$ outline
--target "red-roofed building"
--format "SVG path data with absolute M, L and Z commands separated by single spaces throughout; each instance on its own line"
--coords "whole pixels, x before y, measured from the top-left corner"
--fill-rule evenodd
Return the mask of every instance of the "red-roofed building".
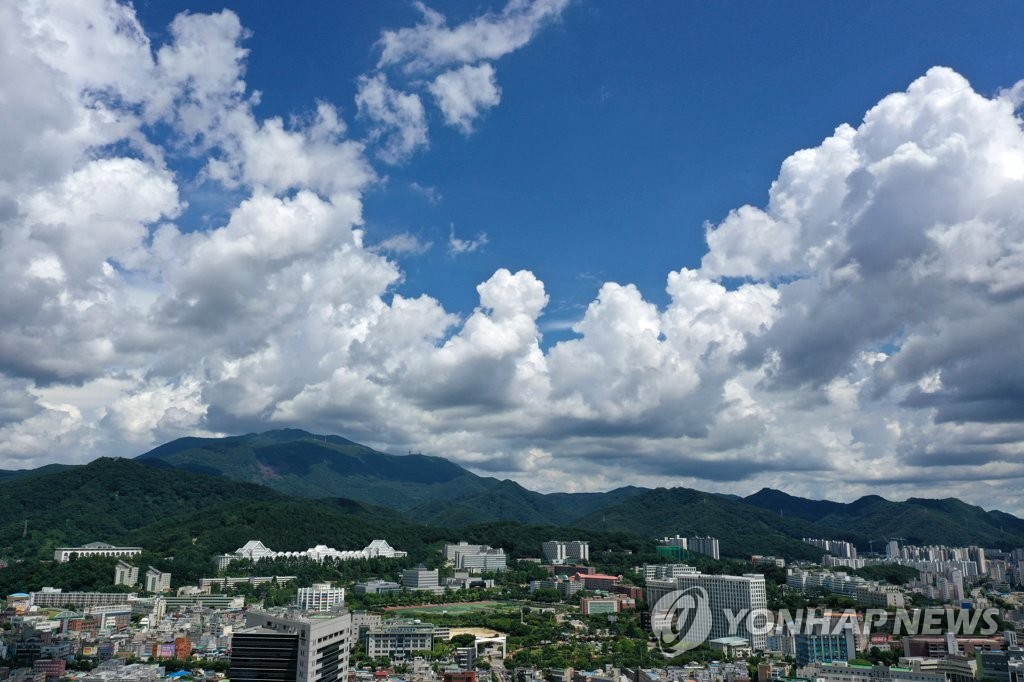
M 577 579 L 583 581 L 585 589 L 592 590 L 612 590 L 621 580 L 621 576 L 616 576 L 596 573 L 594 574 L 578 574 Z

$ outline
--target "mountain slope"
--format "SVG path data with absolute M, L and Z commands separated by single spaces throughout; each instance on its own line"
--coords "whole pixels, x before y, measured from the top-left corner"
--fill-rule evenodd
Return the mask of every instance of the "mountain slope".
M 512 520 L 525 523 L 562 525 L 599 507 L 626 499 L 641 490 L 636 488 L 624 488 L 606 493 L 591 493 L 542 495 L 511 481 L 478 476 L 447 459 L 417 454 L 399 455 L 386 454 L 337 436 L 319 436 L 295 428 L 219 439 L 189 438 L 178 439 L 141 455 L 137 459 L 153 462 L 157 460 L 183 470 L 224 476 L 235 480 L 261 484 L 286 494 L 308 497 L 343 497 L 397 509 L 424 523 L 454 527 L 490 521 Z
M 686 488 L 658 489 L 641 493 L 620 503 L 591 513 L 575 522 L 580 528 L 641 533 L 649 537 L 662 537 L 668 535 L 709 535 L 719 538 L 721 556 L 748 557 L 753 554 L 776 554 L 790 558 L 813 559 L 820 558 L 820 551 L 801 542 L 799 538 L 820 532 L 819 528 L 804 519 L 782 517 L 739 501 Z
M 744 498 L 739 498 L 742 502 L 777 513 L 784 517 L 795 517 L 814 522 L 818 521 L 831 513 L 839 513 L 845 508 L 845 504 L 822 500 L 813 500 L 797 497 L 775 489 L 763 488 L 757 492 Z
M 67 468 L 72 465 L 54 463 L 54 464 L 45 465 L 35 469 L 0 470 L 0 484 L 28 477 L 32 477 L 56 472 Z
M 0 518 L 0 556 L 51 556 L 55 546 L 80 544 L 93 541 L 128 542 L 135 532 L 150 525 L 169 522 L 185 529 L 194 523 L 193 519 L 204 519 L 211 509 L 245 509 L 256 501 L 272 505 L 284 505 L 292 501 L 287 496 L 258 485 L 232 481 L 224 478 L 171 469 L 156 462 L 102 458 L 83 466 L 66 467 L 52 473 L 15 479 L 0 486 L 0 496 L 5 512 Z M 370 517 L 382 523 L 409 524 L 393 511 L 368 507 L 350 500 L 302 500 L 307 516 L 327 509 L 334 516 L 361 517 L 363 525 Z M 217 546 L 217 551 L 226 551 L 251 538 L 236 534 L 235 539 Z M 157 544 L 151 549 L 166 551 L 172 548 Z
M 830 536 L 853 541 L 862 549 L 873 547 L 879 551 L 887 540 L 899 538 L 902 544 L 945 544 L 962 546 L 975 544 L 990 547 L 1008 547 L 1024 545 L 1024 520 L 1000 511 L 987 511 L 954 498 L 940 499 L 911 498 L 903 502 L 893 502 L 876 495 L 869 495 L 849 503 L 802 499 L 776 490 L 764 489 L 744 499 L 747 504 L 813 522 Z

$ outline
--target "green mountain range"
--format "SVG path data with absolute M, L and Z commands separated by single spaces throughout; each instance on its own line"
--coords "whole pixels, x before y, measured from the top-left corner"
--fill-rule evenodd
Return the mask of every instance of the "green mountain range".
M 535 493 L 512 481 L 481 477 L 442 457 L 385 454 L 337 436 L 319 436 L 292 429 L 217 439 L 187 438 L 172 441 L 132 460 L 102 458 L 83 466 L 51 466 L 29 471 L 0 472 L 0 558 L 47 557 L 55 546 L 96 541 L 139 544 L 156 551 L 207 560 L 210 555 L 232 550 L 250 539 L 259 539 L 278 550 L 296 550 L 322 543 L 349 550 L 381 536 L 418 558 L 426 556 L 442 542 L 462 539 L 502 546 L 516 556 L 537 556 L 542 541 L 559 536 L 592 540 L 593 551 L 624 550 L 640 554 L 652 552 L 655 539 L 669 534 L 718 536 L 723 557 L 773 554 L 792 559 L 818 559 L 821 551 L 801 542 L 803 536 L 851 540 L 862 550 L 881 550 L 888 539 L 915 544 L 979 545 L 1004 548 L 1024 546 L 1024 521 L 1014 516 L 969 505 L 955 499 L 894 502 L 870 495 L 850 503 L 808 500 L 767 488 L 745 498 L 681 488 L 622 488 L 602 493 Z
M 942 543 L 956 546 L 973 545 L 996 547 L 1011 545 L 1019 546 L 1024 538 L 1024 520 L 1001 511 L 986 511 L 980 507 L 967 504 L 955 498 L 937 499 L 910 498 L 903 502 L 893 502 L 876 495 L 865 496 L 850 503 L 808 500 L 770 489 L 763 489 L 743 500 L 748 504 L 778 513 L 782 517 L 798 518 L 823 526 L 839 529 L 856 539 L 861 547 L 881 549 L 888 540 L 896 539 L 902 544 L 932 544 L 942 537 Z
M 396 455 L 383 453 L 337 436 L 321 436 L 290 429 L 218 439 L 184 438 L 167 443 L 136 458 L 147 461 L 159 460 L 179 469 L 222 476 L 239 481 L 257 483 L 286 494 L 312 498 L 342 497 L 396 509 L 423 523 L 453 527 L 492 521 L 514 521 L 525 524 L 570 525 L 574 520 L 608 504 L 639 494 L 643 489 L 630 487 L 604 493 L 561 493 L 545 495 L 531 491 L 514 482 L 479 476 L 444 458 L 418 454 Z

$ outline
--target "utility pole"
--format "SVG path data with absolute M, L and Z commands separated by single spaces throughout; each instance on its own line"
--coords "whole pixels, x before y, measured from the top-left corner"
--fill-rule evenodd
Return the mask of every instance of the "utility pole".
M 23 538 L 27 537 L 27 531 L 28 521 L 27 519 L 24 521 Z

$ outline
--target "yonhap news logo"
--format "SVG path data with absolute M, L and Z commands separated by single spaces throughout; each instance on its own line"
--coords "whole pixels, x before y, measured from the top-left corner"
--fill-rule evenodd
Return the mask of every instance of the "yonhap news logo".
M 658 600 L 651 610 L 651 627 L 661 650 L 665 655 L 673 656 L 694 648 L 706 641 L 710 633 L 712 625 L 712 613 L 707 592 L 703 587 L 693 586 L 685 589 L 669 592 Z

